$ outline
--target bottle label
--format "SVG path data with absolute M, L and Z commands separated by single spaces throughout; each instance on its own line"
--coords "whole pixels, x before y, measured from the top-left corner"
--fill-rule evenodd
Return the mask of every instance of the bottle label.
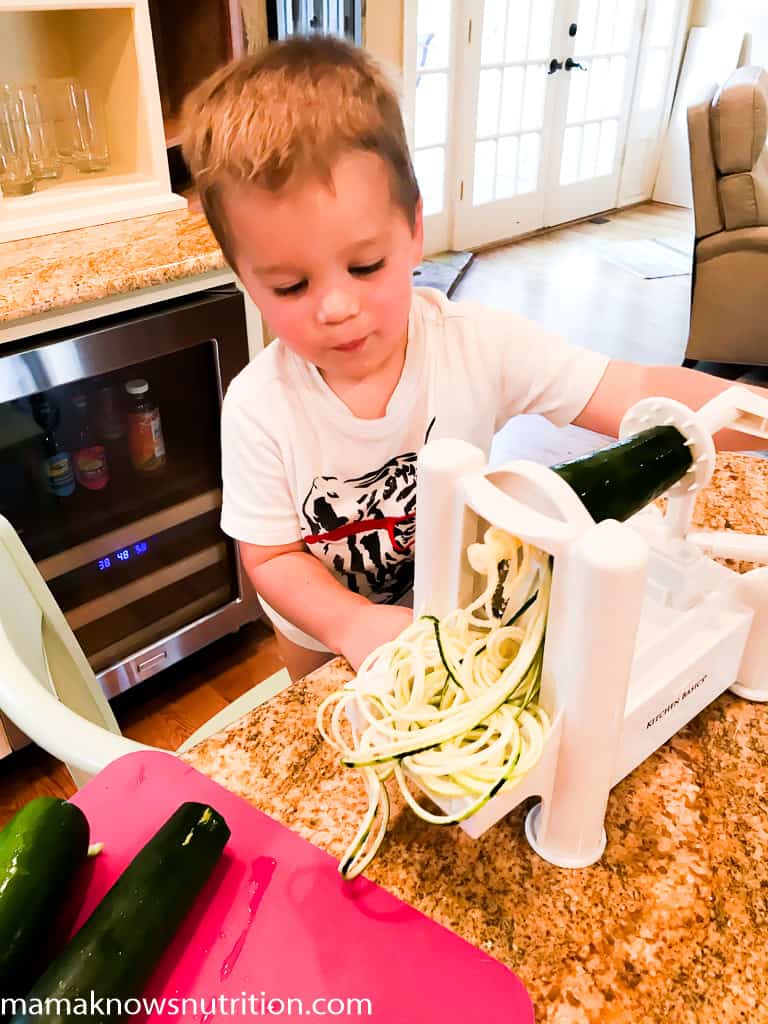
M 103 445 L 94 445 L 75 452 L 74 458 L 76 479 L 85 488 L 95 490 L 102 489 L 108 482 L 109 478 L 106 454 Z
M 132 463 L 137 470 L 153 470 L 162 466 L 165 460 L 165 449 L 160 416 L 157 408 L 149 411 L 130 414 L 130 447 Z
M 61 496 L 68 496 L 72 494 L 75 488 L 75 481 L 70 456 L 65 452 L 60 452 L 44 460 L 47 481 L 49 490 L 54 494 Z

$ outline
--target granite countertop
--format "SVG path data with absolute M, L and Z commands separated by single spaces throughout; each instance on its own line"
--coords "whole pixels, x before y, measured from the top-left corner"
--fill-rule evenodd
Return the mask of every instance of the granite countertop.
M 574 872 L 553 867 L 533 853 L 523 835 L 524 805 L 475 841 L 457 827 L 440 828 L 421 821 L 396 796 L 385 843 L 365 874 L 382 886 L 508 965 L 522 978 L 534 1002 L 537 1022 L 614 1022 L 684 1024 L 768 1021 L 768 714 L 765 707 L 724 694 L 611 791 L 606 821 L 607 849 L 600 863 Z M 339 657 L 184 756 L 188 762 L 338 858 L 353 835 L 366 804 L 360 778 L 340 764 L 315 730 L 315 713 L 321 698 L 351 678 L 350 667 Z M 699 499 L 694 520 L 698 526 L 763 533 L 768 523 L 768 460 L 742 455 L 721 455 L 712 485 Z
M 202 213 L 182 210 L 0 244 L 0 275 L 3 285 L 0 295 L 0 325 L 53 310 L 123 294 L 225 267 L 224 259 Z

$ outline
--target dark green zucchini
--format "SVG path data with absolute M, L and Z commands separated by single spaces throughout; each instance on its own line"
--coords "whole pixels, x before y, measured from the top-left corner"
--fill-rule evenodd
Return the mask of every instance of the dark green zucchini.
M 55 1024 L 75 1020 L 95 1024 L 113 1024 L 126 1018 L 119 1011 L 128 999 L 139 998 L 151 974 L 209 876 L 231 833 L 223 818 L 212 808 L 201 803 L 185 802 L 139 852 L 70 941 L 25 997 L 25 1012 L 13 1016 L 13 1024 Z M 97 1010 L 69 1016 L 76 1006 Z M 47 1012 L 33 1012 L 42 1006 Z
M 662 494 L 683 476 L 692 463 L 691 453 L 682 434 L 674 426 L 658 426 L 643 431 L 589 455 L 550 467 L 572 487 L 596 522 L 608 519 L 625 520 Z
M 88 821 L 81 810 L 63 799 L 45 796 L 33 799 L 17 812 L 0 833 L 0 996 L 11 997 L 24 993 L 43 970 L 47 960 L 53 953 L 48 944 L 56 923 L 68 907 L 80 869 L 87 859 L 89 836 Z

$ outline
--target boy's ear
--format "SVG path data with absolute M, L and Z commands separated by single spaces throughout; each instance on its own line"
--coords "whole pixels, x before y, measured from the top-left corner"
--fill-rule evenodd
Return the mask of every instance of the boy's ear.
M 416 205 L 413 232 L 412 234 L 414 246 L 412 260 L 412 265 L 414 269 L 422 262 L 424 253 L 424 236 L 423 213 L 423 203 L 420 195 Z

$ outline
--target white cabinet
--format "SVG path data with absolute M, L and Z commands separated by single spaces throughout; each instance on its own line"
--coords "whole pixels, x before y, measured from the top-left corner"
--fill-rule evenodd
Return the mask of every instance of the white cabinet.
M 0 196 L 0 242 L 185 208 L 186 200 L 171 191 L 147 0 L 0 0 L 0 79 L 10 82 L 36 82 L 72 77 L 99 96 L 103 104 L 110 157 L 108 169 L 84 174 L 65 162 L 62 177 L 35 182 L 35 190 L 27 196 Z

